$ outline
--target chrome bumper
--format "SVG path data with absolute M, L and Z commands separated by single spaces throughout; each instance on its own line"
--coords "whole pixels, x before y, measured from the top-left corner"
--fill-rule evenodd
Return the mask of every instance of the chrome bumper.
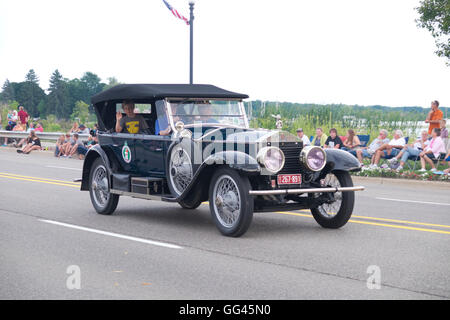
M 249 194 L 253 196 L 262 195 L 285 195 L 292 194 L 313 193 L 336 192 L 362 191 L 366 188 L 362 186 L 355 186 L 353 187 L 333 187 L 315 188 L 293 189 L 288 189 L 266 190 L 249 190 Z

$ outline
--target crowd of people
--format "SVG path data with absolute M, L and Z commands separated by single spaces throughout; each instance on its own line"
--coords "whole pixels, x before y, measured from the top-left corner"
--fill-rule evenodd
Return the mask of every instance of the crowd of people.
M 71 158 L 75 156 L 82 160 L 86 154 L 89 149 L 96 144 L 98 144 L 98 140 L 97 133 L 98 127 L 96 123 L 91 130 L 82 124 L 79 125 L 75 122 L 69 132 L 60 136 L 57 140 L 54 153 L 55 157 L 66 157 Z M 89 134 L 87 141 L 84 142 L 79 139 L 79 134 Z
M 431 168 L 430 172 L 437 172 L 435 163 L 439 160 L 445 161 L 449 167 L 442 172 L 450 175 L 450 159 L 448 131 L 438 101 L 433 101 L 425 122 L 429 124 L 428 131 L 422 131 L 419 137 L 409 142 L 403 135 L 402 130 L 394 130 L 392 139 L 388 139 L 389 132 L 383 129 L 379 131 L 379 135 L 371 142 L 363 143 L 353 129 L 347 130 L 346 136 L 340 136 L 335 128 L 329 129 L 329 135 L 325 134 L 322 128 L 317 128 L 314 136 L 310 140 L 300 127 L 297 131 L 297 137 L 302 141 L 304 146 L 312 145 L 327 148 L 341 149 L 348 152 L 357 158 L 364 169 L 377 169 L 382 159 L 386 159 L 389 167 L 401 172 L 408 160 L 420 161 L 421 168 L 419 172 L 425 172 L 427 163 Z M 82 160 L 89 149 L 98 143 L 97 132 L 97 124 L 91 130 L 83 124 L 75 122 L 70 130 L 65 135 L 61 135 L 56 142 L 54 157 L 77 157 Z M 36 131 L 43 132 L 42 123 L 33 123 L 29 121 L 30 116 L 21 105 L 18 110 L 8 111 L 8 123 L 5 129 L 11 131 L 25 131 L 29 133 L 28 137 L 10 144 L 18 149 L 18 153 L 28 154 L 34 150 L 42 150 L 40 139 L 36 135 Z M 83 142 L 79 138 L 80 134 L 89 135 L 88 140 Z M 117 124 L 125 127 L 126 119 L 118 119 Z M 364 165 L 364 158 L 370 159 L 370 165 Z M 7 146 L 8 138 L 4 138 L 3 146 Z
M 19 106 L 18 110 L 9 110 L 7 114 L 7 123 L 5 130 L 9 131 L 26 132 L 30 135 L 20 140 L 8 138 L 7 137 L 3 139 L 1 146 L 9 146 L 18 148 L 17 152 L 23 154 L 28 154 L 35 150 L 42 150 L 42 144 L 35 132 L 44 132 L 42 123 L 38 122 L 34 123 L 30 121 L 30 117 L 23 106 Z M 96 134 L 97 130 L 97 125 L 94 125 L 94 128 L 90 129 L 83 124 L 79 125 L 76 121 L 66 135 L 61 135 L 56 142 L 55 152 L 55 156 L 60 157 L 69 157 L 78 156 L 78 158 L 83 159 L 89 148 L 98 143 Z M 88 134 L 89 136 L 87 141 L 83 142 L 79 139 L 79 134 Z M 4 129 L 1 126 L 1 114 L 0 117 L 0 129 Z
M 446 127 L 446 120 L 443 119 L 443 114 L 439 107 L 439 101 L 433 101 L 425 122 L 429 124 L 428 130 L 422 131 L 420 137 L 408 144 L 408 139 L 403 136 L 402 130 L 394 130 L 392 139 L 388 139 L 389 131 L 382 129 L 379 134 L 371 143 L 366 146 L 362 144 L 359 138 L 352 129 L 348 129 L 346 136 L 339 136 L 337 130 L 333 127 L 329 132 L 329 136 L 326 135 L 321 128 L 316 128 L 316 135 L 311 140 L 304 134 L 303 129 L 299 128 L 297 132 L 298 139 L 302 140 L 304 145 L 310 145 L 319 146 L 325 148 L 331 148 L 340 149 L 348 152 L 358 159 L 364 169 L 378 169 L 381 159 L 386 159 L 388 163 L 384 165 L 393 168 L 398 172 L 403 170 L 405 165 L 408 160 L 420 161 L 421 168 L 418 172 L 427 172 L 426 167 L 427 163 L 431 167 L 430 171 L 436 173 L 450 174 L 450 158 L 448 131 Z M 443 160 L 449 167 L 442 172 L 437 172 L 436 163 L 439 160 Z M 364 165 L 363 158 L 370 158 L 370 165 Z

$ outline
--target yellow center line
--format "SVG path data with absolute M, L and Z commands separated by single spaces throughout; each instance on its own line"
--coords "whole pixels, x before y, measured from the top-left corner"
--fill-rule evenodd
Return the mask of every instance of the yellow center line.
M 66 181 L 53 179 L 34 177 L 22 175 L 6 173 L 0 172 L 0 178 L 5 178 L 26 181 L 45 183 L 49 184 L 79 188 L 80 187 L 80 183 Z M 395 225 L 391 224 L 375 222 L 363 221 L 351 219 L 348 222 L 370 225 L 401 229 L 420 231 L 437 233 L 446 234 L 450 234 L 450 231 L 437 230 L 433 229 L 421 228 L 406 226 Z M 352 215 L 353 218 L 382 221 L 389 222 L 410 224 L 446 228 L 450 228 L 450 225 L 444 225 L 427 223 L 393 219 L 364 216 Z M 308 210 L 299 210 L 296 212 L 288 212 L 278 211 L 274 213 L 289 215 L 305 217 L 312 218 L 312 216 Z M 203 202 L 203 204 L 207 204 L 209 202 Z M 303 214 L 298 212 L 307 212 Z
M 0 174 L 0 178 L 5 178 L 18 180 L 27 181 L 44 183 L 49 184 L 65 186 L 78 188 L 81 186 L 78 184 L 69 183 L 63 182 L 65 183 L 60 183 L 49 181 L 42 180 L 36 179 L 22 178 L 20 177 L 8 176 Z
M 349 222 L 363 224 L 378 226 L 382 226 L 386 227 L 402 229 L 418 231 L 430 232 L 437 233 L 446 234 L 450 234 L 450 231 L 437 230 L 433 229 L 419 228 L 414 227 L 404 226 L 389 224 L 372 222 L 362 221 L 350 219 Z M 298 216 L 304 217 L 313 218 L 311 214 L 304 214 L 292 212 L 286 212 L 278 211 L 274 213 L 282 214 Z M 445 226 L 448 227 L 450 226 Z
M 23 175 L 0 172 L 0 175 L 10 177 L 15 177 L 33 179 L 38 180 L 55 182 L 69 184 L 80 184 L 76 182 L 75 182 L 60 180 L 45 178 L 38 177 L 28 176 Z
M 356 218 L 372 220 L 376 220 L 390 222 L 401 223 L 419 225 L 436 227 L 449 228 L 450 228 L 450 225 L 446 225 L 436 224 L 421 222 L 417 222 L 405 220 L 392 219 L 375 217 L 363 216 L 356 215 L 352 214 L 352 218 Z M 309 211 L 305 210 L 298 210 L 301 212 L 305 212 L 309 213 Z

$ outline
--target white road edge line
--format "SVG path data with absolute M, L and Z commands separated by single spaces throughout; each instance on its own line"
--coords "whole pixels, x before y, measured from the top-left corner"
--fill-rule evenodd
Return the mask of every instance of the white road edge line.
M 104 231 L 75 225 L 54 221 L 53 220 L 37 219 L 40 221 L 46 223 L 62 226 L 79 230 L 100 234 L 133 241 L 158 246 L 174 249 L 183 249 L 183 247 L 176 245 L 163 242 L 156 241 L 135 237 L 123 235 L 121 234 Z
M 426 204 L 439 205 L 450 206 L 450 203 L 440 203 L 434 202 L 418 201 L 410 200 L 396 199 L 388 198 L 376 197 L 376 199 L 392 201 L 405 202 L 417 203 Z
M 65 167 L 57 166 L 46 165 L 45 167 L 52 168 L 63 169 L 74 170 L 78 171 L 82 171 L 82 169 L 76 168 Z

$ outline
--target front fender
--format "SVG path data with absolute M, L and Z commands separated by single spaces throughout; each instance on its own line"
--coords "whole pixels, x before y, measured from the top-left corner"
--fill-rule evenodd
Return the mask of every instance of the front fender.
M 111 164 L 105 151 L 99 145 L 95 145 L 89 149 L 84 159 L 82 175 L 81 191 L 89 191 L 89 177 L 91 168 L 93 163 L 96 159 L 100 157 L 103 161 L 109 173 L 112 172 L 111 168 Z M 108 173 L 108 179 L 110 179 L 110 175 Z M 109 182 L 111 186 L 111 181 L 109 181 Z
M 361 166 L 357 158 L 348 152 L 343 150 L 335 149 L 324 149 L 326 153 L 327 159 L 327 164 L 332 164 L 332 170 L 353 171 L 361 171 Z

